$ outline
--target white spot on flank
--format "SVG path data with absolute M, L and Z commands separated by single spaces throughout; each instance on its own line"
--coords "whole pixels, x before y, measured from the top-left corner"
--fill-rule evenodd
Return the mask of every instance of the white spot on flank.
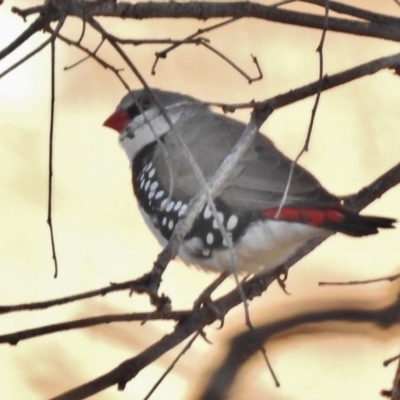
M 173 210 L 176 211 L 178 211 L 182 205 L 182 202 L 180 201 L 178 201 L 175 205 Z
M 156 181 L 154 181 L 150 186 L 150 190 L 153 191 L 155 191 L 156 190 L 158 186 L 158 182 Z
M 238 217 L 235 215 L 231 215 L 228 220 L 227 222 L 226 229 L 229 230 L 233 230 L 237 225 L 238 221 Z
M 166 208 L 166 211 L 169 212 L 173 209 L 175 203 L 173 202 L 175 201 L 170 201 L 170 202 Z
M 146 192 L 149 188 L 151 182 L 152 181 L 148 180 L 145 185 L 145 190 Z
M 207 205 L 204 210 L 203 216 L 205 220 L 206 219 L 207 219 L 211 217 L 212 216 L 212 212 L 208 205 Z
M 158 199 L 162 197 L 164 193 L 164 192 L 165 191 L 161 190 L 157 192 L 155 196 L 156 199 Z
M 172 230 L 174 226 L 174 223 L 172 219 L 171 219 L 168 224 L 169 231 L 170 230 Z
M 164 210 L 168 202 L 168 199 L 164 199 L 161 203 L 160 207 L 163 211 Z
M 178 217 L 182 217 L 180 216 L 184 215 L 185 212 L 187 208 L 187 205 L 185 204 L 183 204 L 179 211 L 178 216 Z
M 165 216 L 162 220 L 162 225 L 165 226 L 167 221 L 167 219 Z
M 210 232 L 209 232 L 206 237 L 206 240 L 207 244 L 211 245 L 213 243 L 214 239 L 214 235 Z
M 155 173 L 155 169 L 154 168 L 150 170 L 149 175 L 148 173 L 149 178 L 152 178 L 153 177 Z
M 142 189 L 145 183 L 145 182 L 143 179 L 140 184 L 140 189 Z
M 148 197 L 150 199 L 152 199 L 154 197 L 155 193 L 154 191 L 150 191 Z
M 144 171 L 149 171 L 150 169 L 153 165 L 153 163 L 151 162 L 149 163 L 145 166 Z

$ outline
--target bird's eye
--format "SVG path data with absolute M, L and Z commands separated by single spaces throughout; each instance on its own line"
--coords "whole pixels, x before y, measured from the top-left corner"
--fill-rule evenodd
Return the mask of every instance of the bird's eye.
M 133 119 L 142 113 L 141 112 L 141 111 L 136 102 L 134 103 L 126 109 L 126 111 L 131 119 Z
M 129 106 L 126 110 L 130 118 L 133 119 L 144 111 L 145 111 L 151 108 L 152 102 L 152 100 L 147 96 L 143 96 L 145 97 L 138 98 L 133 104 Z

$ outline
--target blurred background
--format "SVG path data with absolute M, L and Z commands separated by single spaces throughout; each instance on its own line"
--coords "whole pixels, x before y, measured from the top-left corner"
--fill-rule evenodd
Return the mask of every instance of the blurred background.
M 85 55 L 59 41 L 56 51 L 56 103 L 54 149 L 54 187 L 53 220 L 60 276 L 55 280 L 47 218 L 47 198 L 50 102 L 50 47 L 0 80 L 1 117 L 0 122 L 0 306 L 53 299 L 140 277 L 150 269 L 160 249 L 141 219 L 131 190 L 129 165 L 114 132 L 101 126 L 126 91 L 114 74 L 89 59 L 66 72 L 63 68 L 82 59 Z M 250 310 L 255 327 L 265 327 L 305 315 L 323 314 L 325 310 L 340 310 L 320 322 L 288 323 L 289 329 L 274 331 L 267 344 L 268 355 L 282 386 L 277 390 L 260 354 L 255 352 L 240 370 L 229 393 L 229 399 L 264 398 L 280 400 L 299 399 L 377 399 L 382 388 L 390 388 L 397 365 L 382 366 L 384 360 L 400 352 L 399 326 L 365 321 L 357 323 L 357 317 L 340 320 L 347 310 L 379 310 L 397 301 L 399 282 L 350 287 L 319 287 L 317 282 L 371 279 L 399 272 L 400 228 L 357 240 L 336 234 L 291 269 L 287 282 L 288 297 L 275 282 L 262 297 L 251 302 Z M 316 49 L 322 32 L 246 18 L 208 34 L 212 44 L 252 76 L 258 75 L 250 55 L 256 55 L 265 78 L 250 85 L 238 73 L 202 46 L 182 46 L 160 61 L 154 76 L 150 73 L 155 53 L 167 46 L 157 45 L 124 48 L 151 86 L 186 93 L 206 101 L 233 103 L 261 100 L 317 80 L 319 65 Z M 326 188 L 337 195 L 355 193 L 400 161 L 400 79 L 390 71 L 384 71 L 322 94 L 309 151 L 299 162 L 317 176 Z M 16 346 L 1 346 L 0 386 L 3 399 L 39 399 L 52 397 L 104 373 L 137 354 L 173 329 L 173 322 L 149 322 L 142 326 L 138 323 L 120 323 L 55 334 L 21 342 Z M 199 339 L 155 392 L 151 399 L 193 399 L 199 397 L 230 351 L 233 337 L 246 331 L 242 306 L 229 313 L 221 331 L 217 324 L 206 329 L 211 345 Z M 1 315 L 0 334 L 52 323 L 105 314 L 151 310 L 147 297 L 121 293 L 47 310 Z M 325 73 L 330 74 L 398 51 L 398 43 L 327 32 L 324 48 Z M 287 156 L 296 157 L 305 139 L 314 99 L 309 99 L 276 111 L 261 128 Z M 155 20 L 132 21 L 101 18 L 100 22 L 115 35 L 127 38 L 182 38 L 219 21 Z M 214 276 L 185 266 L 178 260 L 168 266 L 161 289 L 172 299 L 174 309 L 187 309 Z M 182 348 L 183 344 L 140 373 L 121 393 L 114 387 L 94 397 L 99 399 L 142 399 Z M 7 45 L 29 25 L 9 10 L 13 6 L 26 7 L 43 3 L 39 1 L 7 0 L 0 8 L 0 49 Z M 394 188 L 362 212 L 400 219 L 400 188 Z M 49 35 L 39 33 L 0 63 L 0 73 L 45 40 Z M 140 84 L 110 47 L 104 45 L 98 54 L 117 68 L 125 68 L 123 75 L 133 89 Z M 400 17 L 400 7 L 393 1 L 363 1 L 363 8 Z M 76 19 L 69 19 L 61 33 L 77 41 L 83 25 Z M 88 26 L 82 44 L 93 50 L 101 40 Z M 249 111 L 240 111 L 232 116 L 246 122 Z M 230 280 L 217 293 L 234 287 Z M 301 10 L 318 11 L 304 5 Z

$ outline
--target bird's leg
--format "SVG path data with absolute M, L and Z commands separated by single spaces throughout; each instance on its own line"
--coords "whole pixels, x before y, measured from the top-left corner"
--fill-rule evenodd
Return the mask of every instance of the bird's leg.
M 205 306 L 212 310 L 221 321 L 221 328 L 223 324 L 223 317 L 218 309 L 214 304 L 211 298 L 211 295 L 215 290 L 230 274 L 226 272 L 223 272 L 208 286 L 203 290 L 194 303 L 193 308 L 200 308 L 201 306 Z
M 170 311 L 172 307 L 170 298 L 164 294 L 158 294 L 158 288 L 161 281 L 161 276 L 157 283 L 157 289 L 154 288 L 154 277 L 152 272 L 144 274 L 140 279 L 136 281 L 134 287 L 133 285 L 131 289 L 130 296 L 133 292 L 138 293 L 146 293 L 149 297 L 150 303 L 156 307 L 157 311 Z

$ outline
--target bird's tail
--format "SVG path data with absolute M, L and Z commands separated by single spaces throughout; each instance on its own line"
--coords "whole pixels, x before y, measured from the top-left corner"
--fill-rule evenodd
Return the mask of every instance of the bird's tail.
M 310 207 L 295 207 L 283 207 L 280 211 L 276 208 L 272 209 L 268 209 L 263 212 L 264 218 L 274 218 L 279 220 L 295 222 L 301 223 L 326 229 L 336 232 L 340 232 L 348 235 L 357 237 L 374 234 L 378 233 L 378 228 L 394 228 L 395 219 L 391 218 L 371 216 L 364 216 L 356 213 L 351 210 L 341 206 L 335 207 L 328 207 L 324 208 L 318 207 L 314 208 Z

